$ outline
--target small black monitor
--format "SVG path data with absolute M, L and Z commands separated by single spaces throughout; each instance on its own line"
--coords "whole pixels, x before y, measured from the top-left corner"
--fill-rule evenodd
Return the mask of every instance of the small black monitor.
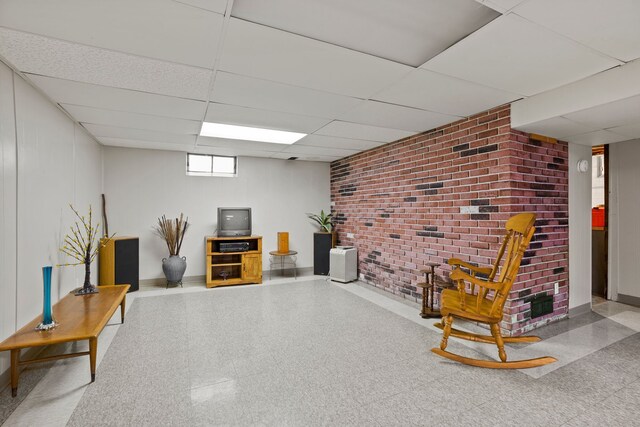
M 251 208 L 224 208 L 218 207 L 218 221 L 217 225 L 219 237 L 250 236 L 252 232 L 251 212 Z

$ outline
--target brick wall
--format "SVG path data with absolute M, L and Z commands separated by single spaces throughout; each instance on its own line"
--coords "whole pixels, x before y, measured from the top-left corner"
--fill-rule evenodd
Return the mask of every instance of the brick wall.
M 421 296 L 415 285 L 421 278 L 418 271 L 427 260 L 444 263 L 436 272 L 445 279 L 450 269 L 444 264 L 448 258 L 455 257 L 482 265 L 490 265 L 499 247 L 506 219 L 518 212 L 531 211 L 537 214 L 536 231 L 506 305 L 502 327 L 506 333 L 516 335 L 565 316 L 568 312 L 568 148 L 566 143 L 551 144 L 531 141 L 526 133 L 513 130 L 510 125 L 510 106 L 503 106 L 448 125 L 333 162 L 331 166 L 331 192 L 339 243 L 357 246 L 359 255 L 359 272 L 367 283 L 416 300 Z M 553 294 L 556 281 L 561 292 L 554 295 L 554 313 L 531 320 L 529 298 L 540 293 Z M 354 238 L 347 238 L 347 233 L 353 233 Z

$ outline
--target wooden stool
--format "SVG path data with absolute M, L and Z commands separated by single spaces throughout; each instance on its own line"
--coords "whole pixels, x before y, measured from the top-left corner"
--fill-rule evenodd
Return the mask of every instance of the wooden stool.
M 421 273 L 425 275 L 425 281 L 417 284 L 416 286 L 423 289 L 422 302 L 422 309 L 419 315 L 423 318 L 437 318 L 441 317 L 440 311 L 438 309 L 434 309 L 434 290 L 436 285 L 435 282 L 435 268 L 442 264 L 429 262 L 429 263 L 424 264 L 429 268 L 420 270 Z

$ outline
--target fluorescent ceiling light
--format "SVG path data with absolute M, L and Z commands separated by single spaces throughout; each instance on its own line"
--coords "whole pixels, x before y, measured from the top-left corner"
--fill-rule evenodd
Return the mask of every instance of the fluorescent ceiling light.
M 207 122 L 203 122 L 200 134 L 202 136 L 222 138 L 254 141 L 283 144 L 292 144 L 308 134 L 285 131 L 282 131 L 252 127 L 240 126 Z

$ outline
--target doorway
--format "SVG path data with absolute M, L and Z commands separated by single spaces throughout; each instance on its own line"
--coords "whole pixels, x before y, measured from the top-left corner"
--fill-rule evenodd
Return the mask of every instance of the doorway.
M 609 158 L 608 151 L 608 145 L 592 147 L 592 296 L 607 299 L 608 285 L 607 279 L 608 273 L 608 203 L 609 187 L 608 162 Z

